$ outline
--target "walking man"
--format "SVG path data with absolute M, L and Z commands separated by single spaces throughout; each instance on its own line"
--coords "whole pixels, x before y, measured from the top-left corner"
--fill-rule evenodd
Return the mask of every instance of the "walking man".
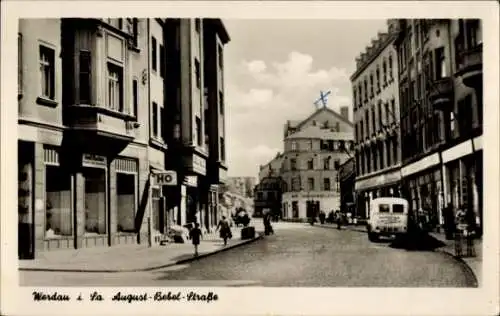
M 228 221 L 227 221 L 225 216 L 222 216 L 222 218 L 219 222 L 216 230 L 219 230 L 220 234 L 220 236 L 224 241 L 224 246 L 228 245 L 227 244 L 227 240 L 231 238 L 232 236 Z
M 199 229 L 199 225 L 196 221 L 195 226 L 193 229 L 192 228 L 189 234 L 191 239 L 194 246 L 195 253 L 194 254 L 195 257 L 198 256 L 198 246 L 200 243 L 200 238 L 202 234 L 200 227 Z

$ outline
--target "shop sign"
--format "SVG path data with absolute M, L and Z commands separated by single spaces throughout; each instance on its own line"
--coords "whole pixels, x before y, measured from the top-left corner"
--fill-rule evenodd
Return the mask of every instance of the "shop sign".
M 173 186 L 177 185 L 177 175 L 176 171 L 164 171 L 166 172 L 154 173 L 152 175 L 153 181 L 153 185 L 162 185 Z
M 197 187 L 198 185 L 198 178 L 197 176 L 189 175 L 190 176 L 186 176 L 186 184 L 191 187 Z
M 107 161 L 106 157 L 98 155 L 90 154 L 83 154 L 82 163 L 83 166 L 90 167 L 102 167 L 100 168 L 106 167 L 107 163 Z

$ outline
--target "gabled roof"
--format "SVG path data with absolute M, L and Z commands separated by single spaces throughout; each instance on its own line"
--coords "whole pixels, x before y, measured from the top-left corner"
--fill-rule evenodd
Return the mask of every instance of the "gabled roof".
M 317 139 L 321 139 L 348 140 L 354 140 L 354 136 L 353 133 L 339 132 L 334 132 L 329 128 L 323 128 L 317 125 L 313 125 L 307 127 L 292 134 L 286 137 L 285 139 L 313 138 Z
M 299 123 L 299 124 L 295 127 L 300 129 L 303 125 L 309 121 L 315 116 L 320 113 L 324 111 L 326 111 L 332 114 L 337 118 L 347 124 L 351 127 L 353 127 L 354 126 L 352 122 L 342 116 L 338 113 L 327 107 L 323 107 L 323 108 L 317 110 L 308 117 Z

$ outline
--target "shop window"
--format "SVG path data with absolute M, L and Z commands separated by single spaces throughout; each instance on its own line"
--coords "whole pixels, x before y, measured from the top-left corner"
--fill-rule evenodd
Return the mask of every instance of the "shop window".
M 136 176 L 133 174 L 121 173 L 117 172 L 116 176 L 117 204 L 117 232 L 134 232 L 135 228 L 135 220 L 136 198 Z
M 58 167 L 47 165 L 45 173 L 46 179 L 45 202 L 46 207 L 45 236 L 47 238 L 51 238 L 63 236 L 71 236 L 73 231 L 73 226 L 71 200 L 71 176 Z
M 85 180 L 85 196 L 84 200 L 85 206 L 85 233 L 106 234 L 106 192 L 105 169 L 91 168 L 85 168 L 83 173 Z

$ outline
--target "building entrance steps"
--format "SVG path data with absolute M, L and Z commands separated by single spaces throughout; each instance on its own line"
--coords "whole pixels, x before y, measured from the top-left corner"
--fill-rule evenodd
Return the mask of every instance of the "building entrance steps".
M 163 246 L 158 245 L 151 247 L 144 245 L 119 245 L 111 247 L 104 247 L 47 251 L 40 253 L 35 260 L 19 260 L 19 270 L 28 271 L 50 271 L 73 272 L 131 272 L 152 270 L 184 263 L 195 260 L 258 240 L 264 236 L 261 229 L 255 238 L 247 240 L 241 240 L 240 236 L 242 227 L 232 227 L 233 238 L 224 246 L 223 241 L 218 237 L 218 233 L 214 232 L 209 234 L 202 239 L 198 248 L 198 256 L 194 258 L 194 248 L 190 239 L 185 243 L 168 243 Z

